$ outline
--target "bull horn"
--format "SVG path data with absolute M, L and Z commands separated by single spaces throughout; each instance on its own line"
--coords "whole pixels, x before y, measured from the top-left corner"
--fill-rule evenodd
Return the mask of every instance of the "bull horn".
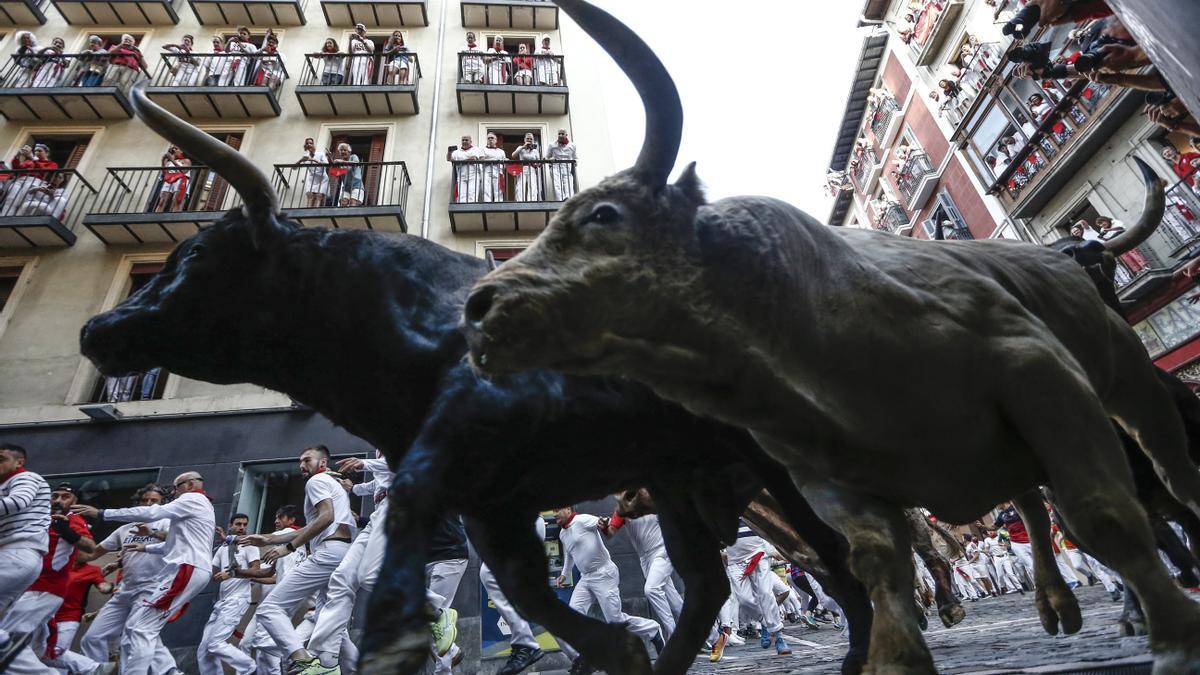
M 1142 175 L 1146 188 L 1146 195 L 1139 220 L 1115 238 L 1104 242 L 1105 249 L 1112 254 L 1118 256 L 1130 251 L 1148 239 L 1157 229 L 1161 223 L 1165 210 L 1165 182 L 1140 158 L 1132 157 Z
M 169 112 L 149 99 L 145 92 L 147 81 L 143 80 L 134 85 L 131 91 L 131 103 L 136 115 L 155 132 L 180 148 L 191 158 L 208 167 L 231 185 L 243 199 L 243 211 L 253 223 L 279 213 L 277 196 L 268 178 L 252 163 L 236 150 Z
M 677 158 L 681 138 L 683 111 L 678 91 L 669 73 L 650 47 L 634 32 L 610 14 L 583 0 L 555 0 L 557 4 L 612 57 L 635 87 L 644 105 L 646 118 L 645 139 L 633 170 L 652 186 L 665 185 Z

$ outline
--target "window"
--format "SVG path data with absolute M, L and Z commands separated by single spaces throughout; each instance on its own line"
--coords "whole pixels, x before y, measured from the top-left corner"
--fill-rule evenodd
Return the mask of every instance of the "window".
M 133 499 L 137 490 L 157 480 L 160 473 L 158 469 L 140 469 L 127 471 L 79 474 L 43 475 L 52 488 L 64 482 L 71 484 L 78 498 L 78 503 L 104 508 L 126 508 L 135 505 Z M 99 542 L 125 523 L 101 521 L 92 523 L 93 540 Z
M 14 294 L 18 281 L 23 270 L 23 266 L 4 266 L 0 268 L 0 314 L 4 311 L 8 305 L 9 300 Z
M 31 146 L 42 144 L 47 146 L 50 159 L 57 163 L 62 169 L 72 169 L 78 166 L 91 142 L 92 133 L 66 134 L 58 134 L 43 132 L 33 132 L 24 143 Z
M 490 269 L 494 269 L 516 256 L 526 248 L 524 247 L 509 247 L 501 248 L 487 248 L 485 254 L 485 258 Z
M 236 511 L 249 515 L 248 532 L 268 533 L 274 531 L 274 515 L 279 507 L 288 504 L 303 506 L 305 478 L 299 471 L 297 458 L 274 462 L 242 465 L 241 491 L 235 497 Z M 359 499 L 351 495 L 351 509 L 361 515 Z M 330 461 L 333 465 L 339 460 L 356 455 L 343 454 L 333 456 Z M 362 474 L 358 474 L 350 479 L 358 483 Z
M 88 41 L 91 36 L 95 36 L 100 37 L 103 42 L 102 48 L 107 49 L 121 43 L 122 37 L 125 33 L 105 33 L 87 32 L 85 31 L 82 36 L 83 41 L 79 51 L 83 51 L 87 49 Z M 145 36 L 145 33 L 129 32 L 128 34 L 133 37 L 135 46 L 140 46 Z
M 101 377 L 92 394 L 90 401 L 94 403 L 116 403 L 133 401 L 158 400 L 163 397 L 168 373 L 159 368 L 154 368 L 149 371 L 116 377 Z M 126 298 L 140 289 L 163 268 L 163 263 L 141 263 L 133 265 L 130 275 L 130 284 Z
M 336 157 L 338 146 L 344 143 L 349 144 L 352 154 L 358 157 L 358 161 L 375 164 L 358 168 L 357 175 L 353 167 L 345 176 L 331 177 L 327 200 L 327 205 L 336 206 L 344 201 L 343 206 L 370 206 L 376 204 L 379 191 L 382 166 L 378 163 L 383 162 L 385 157 L 387 134 L 385 130 L 366 130 L 340 131 L 335 129 L 331 131 L 330 158 Z M 356 174 L 362 181 L 361 191 L 355 192 L 351 184 L 342 184 Z
M 968 226 L 948 192 L 944 191 L 937 196 L 936 205 L 927 219 L 922 222 L 922 226 L 928 239 L 937 239 L 937 227 L 942 227 L 942 235 L 945 240 L 961 240 L 974 239 Z

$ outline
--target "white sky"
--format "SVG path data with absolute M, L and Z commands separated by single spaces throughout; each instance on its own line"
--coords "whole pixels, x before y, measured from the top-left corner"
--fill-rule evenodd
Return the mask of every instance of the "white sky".
M 676 171 L 695 159 L 711 200 L 741 194 L 762 194 L 784 199 L 824 221 L 833 202 L 823 191 L 824 178 L 865 32 L 856 25 L 864 3 L 860 0 L 810 1 L 764 0 L 592 0 L 628 24 L 652 46 L 671 73 L 682 96 L 685 115 L 683 140 Z M 619 169 L 633 165 L 643 138 L 644 114 L 635 90 L 610 58 L 600 51 L 602 87 L 606 97 L 615 165 Z

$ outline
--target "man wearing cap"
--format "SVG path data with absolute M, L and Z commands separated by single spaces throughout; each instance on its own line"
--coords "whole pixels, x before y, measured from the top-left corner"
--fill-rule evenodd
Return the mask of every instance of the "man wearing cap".
M 103 521 L 146 522 L 168 519 L 171 524 L 164 542 L 135 546 L 138 551 L 162 554 L 164 567 L 155 590 L 131 610 L 121 644 L 122 675 L 149 675 L 161 642 L 160 631 L 174 617 L 185 609 L 190 600 L 203 590 L 209 581 L 215 518 L 213 507 L 204 490 L 204 478 L 195 471 L 180 474 L 173 483 L 176 497 L 166 505 L 139 506 L 121 509 L 101 509 L 79 504 L 71 508 L 74 513 Z

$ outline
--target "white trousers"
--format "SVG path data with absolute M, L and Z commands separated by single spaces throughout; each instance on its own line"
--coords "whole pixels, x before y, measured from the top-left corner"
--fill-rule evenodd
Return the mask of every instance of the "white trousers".
M 323 654 L 332 655 L 340 652 L 343 644 L 349 640 L 348 629 L 358 592 L 362 590 L 368 593 L 372 591 L 382 564 L 386 546 L 385 517 L 387 510 L 387 501 L 383 500 L 376 507 L 370 518 L 369 523 L 355 539 L 329 579 L 325 602 L 318 613 L 311 637 L 308 642 L 308 651 L 315 655 Z
M 109 662 L 112 644 L 120 639 L 124 631 L 127 620 L 135 604 L 150 598 L 156 589 L 157 585 L 129 586 L 121 584 L 99 611 L 82 638 L 80 646 L 82 653 L 88 658 L 99 663 Z M 156 645 L 150 672 L 158 674 L 168 672 L 177 667 L 173 657 L 160 639 Z
M 575 192 L 574 176 L 572 174 L 571 165 L 566 163 L 555 163 L 549 165 L 552 187 L 556 200 L 560 201 L 564 201 L 574 196 Z
M 479 573 L 481 582 L 485 588 L 491 601 L 509 627 L 511 632 L 510 643 L 513 647 L 522 646 L 536 649 L 539 646 L 534 636 L 530 625 L 512 606 L 507 600 L 494 576 L 486 564 L 481 564 Z
M 1067 549 L 1066 554 L 1073 567 L 1086 576 L 1090 573 L 1099 580 L 1107 592 L 1111 593 L 1117 589 L 1116 581 L 1117 575 L 1093 558 L 1076 549 Z
M 100 664 L 80 653 L 70 650 L 80 626 L 80 622 L 76 621 L 67 622 L 58 622 L 56 626 L 57 633 L 55 637 L 55 656 L 51 663 L 55 667 L 66 669 L 69 673 L 90 673 L 97 668 Z
M 32 548 L 0 548 L 0 616 L 37 580 L 42 568 L 42 555 Z
M 138 599 L 131 609 L 121 641 L 121 675 L 162 675 L 152 669 L 158 660 L 157 653 L 163 647 L 160 634 L 166 623 L 207 586 L 211 578 L 209 571 L 193 568 L 189 579 L 184 568 L 191 568 L 184 565 L 168 565 L 164 570 L 164 577 L 152 593 Z
M 629 631 L 645 639 L 652 639 L 662 633 L 658 623 L 650 619 L 626 614 L 622 608 L 619 590 L 619 572 L 616 564 L 610 564 L 592 572 L 583 575 L 573 590 L 569 603 L 569 607 L 582 614 L 587 615 L 593 605 L 598 605 L 606 623 L 613 624 L 624 624 Z M 578 651 L 567 643 L 560 641 L 564 653 L 573 660 L 579 655 Z
M 436 609 L 443 610 L 450 608 L 462 577 L 466 570 L 468 559 L 463 558 L 437 561 L 426 564 L 427 599 Z M 459 650 L 456 644 L 443 656 L 434 655 L 435 664 L 434 673 L 439 674 L 452 673 L 452 662 Z
M 350 543 L 339 541 L 323 541 L 317 550 L 289 571 L 281 584 L 277 585 L 266 599 L 261 602 L 256 612 L 257 621 L 268 633 L 283 657 L 287 657 L 303 648 L 303 639 L 292 624 L 291 615 L 299 606 L 317 592 L 323 591 L 329 583 L 331 577 L 350 547 Z M 324 602 L 324 592 L 318 595 L 318 610 Z
M 1015 591 L 1022 589 L 1020 583 L 1013 566 L 1011 555 L 1004 555 L 1006 556 L 993 557 L 992 561 L 1000 587 L 1006 592 Z
M 682 608 L 683 600 L 675 586 L 672 578 L 674 571 L 672 564 L 667 556 L 661 555 L 640 560 L 645 579 L 644 594 L 662 629 L 664 639 L 668 639 L 674 631 Z
M 766 556 L 763 556 L 749 575 L 744 575 L 745 567 L 749 563 L 728 565 L 727 569 L 735 595 L 737 595 L 741 604 L 755 608 L 755 613 L 766 630 L 773 635 L 783 629 L 775 597 L 773 584 L 770 577 L 774 575 L 769 566 Z
M 733 593 L 731 587 L 730 594 L 720 610 L 716 621 L 713 628 L 710 632 L 708 640 L 712 644 L 718 637 L 718 632 L 724 628 L 729 628 L 732 632 L 736 632 L 738 625 L 738 601 Z
M 486 203 L 503 202 L 505 201 L 504 191 L 500 187 L 500 178 L 504 174 L 499 164 L 485 164 L 482 170 L 482 192 L 481 201 Z
M 251 675 L 255 670 L 255 662 L 244 652 L 228 642 L 251 604 L 248 592 L 240 595 L 228 597 L 217 602 L 214 606 L 203 632 L 197 651 L 197 664 L 201 675 L 224 675 L 224 666 L 228 666 L 238 675 Z
M 61 605 L 63 598 L 46 592 L 30 592 L 26 591 L 7 610 L 0 621 L 0 642 L 7 641 L 12 633 L 33 633 L 33 638 L 29 645 L 22 649 L 4 671 L 5 675 L 33 675 L 56 674 L 55 670 L 42 663 L 40 655 L 44 654 L 49 633 L 47 624 Z

